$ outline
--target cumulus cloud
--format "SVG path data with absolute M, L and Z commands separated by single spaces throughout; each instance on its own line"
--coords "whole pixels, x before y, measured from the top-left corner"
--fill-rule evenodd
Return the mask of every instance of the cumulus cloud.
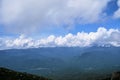
M 13 39 L 5 38 L 0 38 L 0 43 L 1 43 L 0 45 L 1 49 L 5 48 L 3 49 L 19 48 L 31 48 L 46 47 L 88 47 L 96 45 L 99 46 L 112 46 L 119 47 L 120 45 L 120 30 L 116 29 L 110 29 L 108 30 L 102 27 L 100 27 L 96 32 L 92 32 L 88 33 L 84 32 L 79 32 L 75 35 L 71 34 L 72 33 L 67 34 L 64 36 L 57 36 L 51 35 L 46 38 L 42 38 L 37 40 L 32 38 L 26 37 L 25 35 L 21 35 L 17 38 Z
M 0 12 L 2 17 L 2 22 L 6 27 L 6 29 L 11 31 L 12 32 L 22 33 L 29 32 L 41 29 L 44 27 L 56 25 L 55 26 L 69 25 L 68 26 L 72 25 L 77 22 L 78 23 L 80 24 L 91 23 L 95 22 L 101 19 L 104 15 L 103 11 L 105 8 L 107 4 L 110 0 L 74 0 L 1 0 Z
M 118 9 L 114 14 L 114 18 L 120 18 L 120 0 L 118 0 L 117 4 L 119 8 Z

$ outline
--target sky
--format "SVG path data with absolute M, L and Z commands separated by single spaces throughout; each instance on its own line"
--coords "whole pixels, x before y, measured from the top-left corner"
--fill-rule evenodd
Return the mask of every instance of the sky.
M 49 47 L 84 47 L 96 45 L 101 46 L 112 46 L 119 47 L 120 45 L 120 39 L 119 41 L 120 35 L 120 0 L 0 0 L 0 49 L 22 48 L 26 48 Z

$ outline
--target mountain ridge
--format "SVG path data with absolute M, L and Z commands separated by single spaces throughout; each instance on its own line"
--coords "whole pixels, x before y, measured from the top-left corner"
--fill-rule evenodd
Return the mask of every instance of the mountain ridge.
M 19 72 L 12 70 L 2 67 L 0 67 L 0 80 L 52 80 L 44 77 L 31 74 L 25 73 L 26 72 L 22 73 L 24 72 Z

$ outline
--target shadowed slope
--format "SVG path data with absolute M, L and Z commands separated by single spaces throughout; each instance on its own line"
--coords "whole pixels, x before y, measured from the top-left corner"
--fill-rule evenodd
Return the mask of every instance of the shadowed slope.
M 50 79 L 49 79 L 42 77 L 30 74 L 26 73 L 18 72 L 4 68 L 0 68 L 0 80 L 52 80 Z

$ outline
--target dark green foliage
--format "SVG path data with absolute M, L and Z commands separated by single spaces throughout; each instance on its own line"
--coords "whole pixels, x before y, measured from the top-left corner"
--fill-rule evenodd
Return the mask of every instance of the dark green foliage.
M 4 68 L 0 68 L 0 80 L 52 80 L 50 79 L 49 79 L 42 77 L 30 74 L 26 73 L 18 72 Z

